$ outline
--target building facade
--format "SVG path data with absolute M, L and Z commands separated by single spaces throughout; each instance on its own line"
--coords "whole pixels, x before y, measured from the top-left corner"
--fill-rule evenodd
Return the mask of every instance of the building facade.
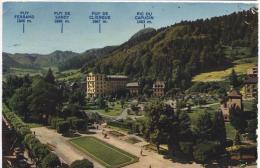
M 126 86 L 129 92 L 130 96 L 136 96 L 140 94 L 141 90 L 140 84 L 137 82 L 130 82 L 132 83 L 127 83 L 127 85 Z
M 243 90 L 244 94 L 243 94 L 245 98 L 255 98 L 257 97 L 258 83 L 258 71 L 257 66 L 255 66 L 247 70 L 247 76 L 245 81 L 244 82 L 244 86 Z
M 258 82 L 258 78 L 256 77 L 249 77 L 249 78 L 245 80 L 244 85 L 244 97 L 247 98 L 256 98 L 257 96 L 258 86 L 257 88 Z
M 165 92 L 165 83 L 162 81 L 156 81 L 153 85 L 153 96 L 157 97 L 161 97 L 164 96 Z
M 256 65 L 253 67 L 248 69 L 247 72 L 247 76 L 252 77 L 257 77 L 258 73 L 258 67 Z
M 114 93 L 120 90 L 120 89 L 124 89 L 128 80 L 128 78 L 127 76 L 117 75 L 110 75 L 100 74 L 88 73 L 86 77 L 86 94 L 88 98 L 94 98 L 100 96 L 104 96 L 109 94 Z
M 230 120 L 229 115 L 230 117 L 230 108 L 234 106 L 238 107 L 243 110 L 242 97 L 242 96 L 239 91 L 238 91 L 234 89 L 232 89 L 228 94 L 228 100 L 225 102 L 221 104 L 220 110 L 222 111 L 223 115 L 225 121 L 229 121 Z

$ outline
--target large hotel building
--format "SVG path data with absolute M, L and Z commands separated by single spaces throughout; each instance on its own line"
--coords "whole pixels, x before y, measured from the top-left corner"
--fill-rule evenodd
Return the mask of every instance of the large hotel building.
M 95 97 L 108 95 L 112 93 L 114 93 L 121 89 L 125 89 L 128 79 L 128 77 L 127 76 L 119 75 L 110 75 L 100 74 L 89 73 L 86 77 L 87 97 L 89 98 L 93 98 Z

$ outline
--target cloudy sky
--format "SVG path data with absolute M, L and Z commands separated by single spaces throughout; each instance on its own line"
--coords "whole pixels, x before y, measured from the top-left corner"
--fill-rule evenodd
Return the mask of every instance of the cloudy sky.
M 154 19 L 151 24 L 145 26 L 148 27 L 158 28 L 174 24 L 183 20 L 194 20 L 202 18 L 209 18 L 215 16 L 219 16 L 242 10 L 246 10 L 256 5 L 253 4 L 231 3 L 227 4 L 221 3 L 146 3 L 109 3 L 85 2 L 71 3 L 29 2 L 6 2 L 3 6 L 3 51 L 11 53 L 36 53 L 47 54 L 56 50 L 80 52 L 93 48 L 98 48 L 110 45 L 118 45 L 126 41 L 136 32 L 143 28 L 143 24 L 137 24 L 135 17 L 138 12 L 152 12 Z M 105 24 L 101 24 L 101 33 L 99 33 L 99 24 L 93 24 L 89 18 L 92 11 L 108 12 L 112 18 Z M 54 11 L 70 12 L 70 23 L 63 24 L 63 33 L 61 33 L 61 23 L 54 23 Z M 24 34 L 23 32 L 23 23 L 17 23 L 15 16 L 24 10 L 35 16 L 31 23 L 24 24 Z

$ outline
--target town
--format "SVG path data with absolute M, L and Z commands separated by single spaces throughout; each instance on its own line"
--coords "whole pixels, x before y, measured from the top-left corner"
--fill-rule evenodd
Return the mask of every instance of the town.
M 55 23 L 46 22 L 46 27 L 54 29 L 46 34 L 45 27 L 38 28 L 33 40 L 28 40 L 25 32 L 22 40 L 13 31 L 17 31 L 10 24 L 14 13 L 4 15 L 4 35 L 2 95 L 2 167 L 7 168 L 154 168 L 236 168 L 240 167 L 257 168 L 258 82 L 258 10 L 254 4 L 241 4 L 241 9 L 235 4 L 222 4 L 192 5 L 169 3 L 144 3 L 151 10 L 141 11 L 142 3 L 133 3 L 129 9 L 128 3 L 100 4 L 100 11 L 109 13 L 112 21 L 102 26 L 102 31 L 97 32 L 82 23 L 82 16 L 87 16 L 92 12 L 89 8 L 95 7 L 95 3 L 43 3 L 28 5 L 28 10 L 35 15 L 35 23 L 38 18 L 42 19 L 54 9 L 60 10 L 61 6 L 73 16 L 70 23 L 66 25 L 66 31 L 57 33 Z M 134 19 L 134 14 L 142 12 L 152 13 L 160 28 L 144 27 L 155 22 L 135 27 L 131 24 L 124 26 L 125 18 L 119 19 L 119 11 L 124 11 L 124 16 Z M 3 9 L 17 13 L 12 3 L 8 3 Z M 172 15 L 176 9 L 182 18 L 173 21 Z M 28 26 L 31 32 L 35 32 L 34 23 Z M 164 21 L 159 19 L 159 12 L 164 12 Z M 205 9 L 204 18 L 197 12 Z M 48 34 L 50 40 L 41 40 Z M 215 14 L 206 12 L 217 9 Z M 11 44 L 11 37 L 17 38 Z M 116 15 L 118 24 L 114 25 Z M 81 24 L 73 27 L 74 22 Z M 105 46 L 97 49 L 96 46 Z
M 128 76 L 118 75 L 110 75 L 90 73 L 86 74 L 85 82 L 81 83 L 74 82 L 66 86 L 69 93 L 80 91 L 85 91 L 86 98 L 75 97 L 69 98 L 69 102 L 77 100 L 79 104 L 87 98 L 87 109 L 69 103 L 62 111 L 68 114 L 59 114 L 64 117 L 52 118 L 50 122 L 50 128 L 46 127 L 41 127 L 41 125 L 49 125 L 47 121 L 36 124 L 31 124 L 31 134 L 27 135 L 26 127 L 19 119 L 16 121 L 18 125 L 14 123 L 10 123 L 12 118 L 16 118 L 18 116 L 13 116 L 7 106 L 4 106 L 4 113 L 5 129 L 10 129 L 13 125 L 21 136 L 25 134 L 28 140 L 29 149 L 33 149 L 31 140 L 48 145 L 41 145 L 37 148 L 49 149 L 59 156 L 59 163 L 66 164 L 73 164 L 75 160 L 81 160 L 82 156 L 88 157 L 88 162 L 93 164 L 97 167 L 102 167 L 107 164 L 115 164 L 114 166 L 129 164 L 127 167 L 143 167 L 151 165 L 158 167 L 165 165 L 167 168 L 175 165 L 168 160 L 160 157 L 169 151 L 169 146 L 164 143 L 163 135 L 157 135 L 162 139 L 158 141 L 155 133 L 150 144 L 146 136 L 152 136 L 155 123 L 163 124 L 157 116 L 161 113 L 167 116 L 167 111 L 161 111 L 164 109 L 172 113 L 179 113 L 185 118 L 179 118 L 180 122 L 184 122 L 187 131 L 191 133 L 193 125 L 185 120 L 189 120 L 188 116 L 192 117 L 195 112 L 199 112 L 203 109 L 211 112 L 201 113 L 197 120 L 200 124 L 202 130 L 198 130 L 203 138 L 210 136 L 214 137 L 213 132 L 204 129 L 217 129 L 220 143 L 225 143 L 226 150 L 231 156 L 228 161 L 225 154 L 224 156 L 221 151 L 217 151 L 211 155 L 219 155 L 220 159 L 226 159 L 225 164 L 237 164 L 235 161 L 238 154 L 238 160 L 245 160 L 245 164 L 253 163 L 256 158 L 256 134 L 255 130 L 257 125 L 249 125 L 255 123 L 257 112 L 247 112 L 248 108 L 252 110 L 256 107 L 255 101 L 257 97 L 257 65 L 247 70 L 245 79 L 240 90 L 235 89 L 233 85 L 229 86 L 230 90 L 227 92 L 225 97 L 219 102 L 211 103 L 210 96 L 206 94 L 192 95 L 196 93 L 186 94 L 179 92 L 174 93 L 176 98 L 165 96 L 165 81 L 154 81 L 151 86 L 150 97 L 139 97 L 143 94 L 140 81 L 129 81 Z M 102 163 L 87 154 L 92 150 L 82 145 L 81 140 L 94 141 L 88 138 L 95 138 L 95 143 L 106 143 L 114 146 L 115 150 L 126 150 L 127 158 L 122 158 L 122 163 L 111 163 L 106 159 L 106 155 L 100 157 Z M 192 157 L 190 151 L 194 142 L 189 142 L 190 135 L 179 135 L 184 137 L 185 148 L 191 148 L 187 151 L 175 156 L 188 163 L 187 158 L 192 158 L 196 159 L 198 163 L 203 163 L 213 157 L 204 151 L 204 156 L 197 157 L 194 152 Z M 24 147 L 20 146 L 14 148 L 15 155 L 24 158 Z M 209 96 L 202 101 L 193 104 L 184 102 L 189 102 L 190 97 L 202 97 Z M 31 164 L 37 165 L 37 161 L 33 159 L 37 154 L 29 153 L 25 155 Z M 45 120 L 47 114 L 43 114 L 42 118 L 26 119 L 26 122 L 30 121 Z M 53 82 L 54 78 L 50 70 L 45 79 Z M 249 128 L 253 132 L 248 132 L 245 130 L 247 119 L 250 119 L 248 125 L 255 128 Z M 233 70 L 229 78 L 236 81 L 236 75 Z M 73 146 L 74 144 L 76 149 L 66 153 L 64 150 Z M 117 152 L 108 151 L 109 154 L 119 157 Z M 10 147 L 10 142 L 5 142 L 4 148 Z M 149 111 L 153 111 L 159 114 L 145 114 Z M 65 143 L 69 137 L 72 145 Z M 152 125 L 145 123 L 147 121 L 156 122 Z M 207 115 L 212 115 L 219 118 L 212 119 Z M 146 129 L 151 129 L 150 135 L 147 135 Z M 210 151 L 216 148 L 216 144 L 211 146 Z M 6 156 L 6 159 L 11 161 L 12 156 Z M 77 148 L 84 149 L 82 155 L 82 151 L 76 151 Z M 207 121 L 216 126 L 212 128 Z M 200 167 L 199 165 L 193 164 L 193 167 Z M 65 86 L 58 84 L 60 89 Z M 9 132 L 6 136 L 12 136 Z M 95 148 L 101 148 L 98 144 Z M 99 149 L 103 152 L 107 149 Z M 85 149 L 89 152 L 84 154 Z M 175 131 L 174 136 L 179 133 Z M 25 165 L 19 162 L 18 165 Z M 162 128 L 157 128 L 160 132 Z M 69 113 L 73 114 L 71 118 Z M 57 132 L 52 129 L 56 128 Z M 248 107 L 248 103 L 252 107 Z

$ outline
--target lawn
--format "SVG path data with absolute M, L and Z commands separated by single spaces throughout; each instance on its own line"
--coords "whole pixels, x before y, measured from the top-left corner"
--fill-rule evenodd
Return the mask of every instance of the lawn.
M 219 81 L 223 80 L 231 74 L 232 69 L 233 69 L 239 74 L 245 74 L 249 68 L 253 67 L 256 64 L 252 63 L 244 63 L 242 64 L 238 64 L 231 68 L 229 68 L 225 70 L 216 71 L 210 72 L 202 73 L 193 77 L 192 81 L 195 82 L 200 82 Z
M 230 122 L 225 122 L 226 130 L 227 138 L 234 140 L 235 139 L 236 131 L 234 127 L 232 126 Z
M 77 138 L 70 140 L 71 143 L 79 149 L 103 165 L 110 168 L 116 168 L 125 166 L 138 161 L 138 157 L 135 156 L 128 153 L 109 144 L 94 137 L 79 137 L 81 138 Z

